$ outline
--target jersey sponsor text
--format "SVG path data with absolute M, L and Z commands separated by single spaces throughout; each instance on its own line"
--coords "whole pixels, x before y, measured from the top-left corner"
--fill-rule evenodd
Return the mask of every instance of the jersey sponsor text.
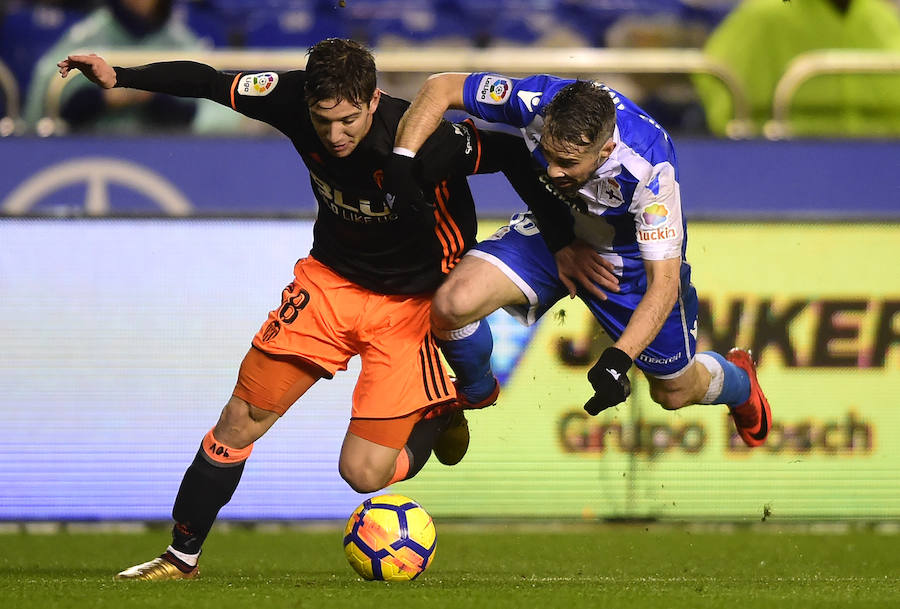
M 652 242 L 678 238 L 678 233 L 673 227 L 663 227 L 649 230 L 645 229 L 640 229 L 638 232 L 638 240 L 641 242 Z

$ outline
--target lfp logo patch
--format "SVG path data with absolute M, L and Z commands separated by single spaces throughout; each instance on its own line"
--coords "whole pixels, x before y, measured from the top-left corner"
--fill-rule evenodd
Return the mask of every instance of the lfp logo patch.
M 509 82 L 504 80 L 499 80 L 492 85 L 490 89 L 490 96 L 494 101 L 499 102 L 503 101 L 506 97 L 511 87 Z
M 642 221 L 644 225 L 651 227 L 658 227 L 664 225 L 668 219 L 669 211 L 664 204 L 654 203 L 644 208 L 642 215 Z
M 492 75 L 486 75 L 482 79 L 479 85 L 477 95 L 477 101 L 484 103 L 495 105 L 503 104 L 509 99 L 512 86 L 511 82 L 508 78 Z
M 239 94 L 246 96 L 266 96 L 274 89 L 278 81 L 278 74 L 271 72 L 263 72 L 265 73 L 250 74 L 242 77 L 239 83 L 238 90 Z

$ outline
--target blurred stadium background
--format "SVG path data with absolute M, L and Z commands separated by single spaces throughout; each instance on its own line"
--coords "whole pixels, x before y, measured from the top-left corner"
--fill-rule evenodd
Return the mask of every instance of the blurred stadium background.
M 652 404 L 638 375 L 629 403 L 592 420 L 580 408 L 589 391 L 585 373 L 604 346 L 604 338 L 580 302 L 564 302 L 536 328 L 524 329 L 502 313 L 494 314 L 495 367 L 505 387 L 498 406 L 471 416 L 472 446 L 466 459 L 452 470 L 431 462 L 418 478 L 392 489 L 418 499 L 435 517 L 587 519 L 874 521 L 900 519 L 900 280 L 893 263 L 900 255 L 900 133 L 884 128 L 842 137 L 793 137 L 790 96 L 822 72 L 900 78 L 896 49 L 859 55 L 852 49 L 810 56 L 790 76 L 767 124 L 753 123 L 747 91 L 730 71 L 702 51 L 709 36 L 736 5 L 732 0 L 421 0 L 348 0 L 344 8 L 323 0 L 175 0 L 171 15 L 202 42 L 194 48 L 90 48 L 122 66 L 175 57 L 202 60 L 224 69 L 303 67 L 305 47 L 326 36 L 351 36 L 374 48 L 383 89 L 409 99 L 429 72 L 490 70 L 516 74 L 547 72 L 604 80 L 637 100 L 675 136 L 690 239 L 688 254 L 702 301 L 701 340 L 706 347 L 752 347 L 777 423 L 767 445 L 750 454 L 732 434 L 724 409 L 696 406 L 673 415 Z M 292 262 L 309 251 L 315 207 L 306 172 L 288 141 L 252 122 L 199 111 L 181 125 L 139 121 L 117 130 L 93 121 L 67 122 L 63 81 L 55 79 L 36 94 L 32 81 L 41 57 L 102 2 L 7 2 L 0 13 L 0 408 L 7 423 L 0 448 L 0 521 L 166 521 L 185 467 L 228 396 L 249 341 L 291 277 Z M 257 445 L 237 494 L 220 516 L 227 521 L 342 519 L 361 501 L 336 475 L 337 453 L 346 427 L 355 369 L 319 384 Z M 523 206 L 500 177 L 471 178 L 485 234 Z M 709 73 L 730 90 L 733 113 L 725 136 L 712 135 L 692 78 Z M 42 95 L 36 120 L 27 120 L 28 95 Z M 887 118 L 900 116 L 897 105 L 886 107 Z

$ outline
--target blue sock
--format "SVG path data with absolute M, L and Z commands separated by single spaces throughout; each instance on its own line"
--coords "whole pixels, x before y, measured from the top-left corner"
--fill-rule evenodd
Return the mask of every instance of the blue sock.
M 749 400 L 751 388 L 749 376 L 744 370 L 729 361 L 720 354 L 710 351 L 701 353 L 712 358 L 721 365 L 724 376 L 722 384 L 722 389 L 719 395 L 713 403 L 722 403 L 732 406 L 738 406 Z
M 435 339 L 444 356 L 456 375 L 458 388 L 471 402 L 478 402 L 484 399 L 493 391 L 495 384 L 490 361 L 493 343 L 490 327 L 486 320 L 480 320 L 457 330 L 446 332 L 434 333 Z

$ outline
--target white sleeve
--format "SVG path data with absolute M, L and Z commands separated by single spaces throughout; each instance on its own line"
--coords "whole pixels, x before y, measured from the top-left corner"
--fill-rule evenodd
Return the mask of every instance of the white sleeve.
M 667 161 L 652 167 L 650 174 L 637 185 L 629 211 L 635 215 L 635 229 L 638 244 L 643 260 L 662 260 L 681 257 L 684 235 L 679 185 L 675 178 L 674 166 Z

